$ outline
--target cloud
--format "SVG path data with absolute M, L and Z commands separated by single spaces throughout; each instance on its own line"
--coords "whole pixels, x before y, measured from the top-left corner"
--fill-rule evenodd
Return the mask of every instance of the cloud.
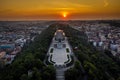
M 108 0 L 104 0 L 104 7 L 107 7 L 109 4 Z

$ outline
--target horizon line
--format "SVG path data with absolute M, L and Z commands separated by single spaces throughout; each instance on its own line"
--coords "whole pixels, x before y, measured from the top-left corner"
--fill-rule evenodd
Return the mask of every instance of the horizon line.
M 62 19 L 64 20 L 60 19 L 27 19 L 15 20 L 0 20 L 0 22 L 5 21 L 78 21 L 76 20 L 83 21 L 94 21 L 107 20 L 120 20 L 120 18 L 118 19 Z

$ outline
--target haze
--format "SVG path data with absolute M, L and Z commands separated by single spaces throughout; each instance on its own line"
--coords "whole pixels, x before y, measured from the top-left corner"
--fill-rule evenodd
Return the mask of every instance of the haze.
M 119 11 L 120 5 L 119 6 L 120 0 L 0 0 L 0 20 L 64 20 L 85 19 L 120 19 L 120 9 Z M 66 17 L 63 16 L 65 12 L 66 14 L 67 12 Z

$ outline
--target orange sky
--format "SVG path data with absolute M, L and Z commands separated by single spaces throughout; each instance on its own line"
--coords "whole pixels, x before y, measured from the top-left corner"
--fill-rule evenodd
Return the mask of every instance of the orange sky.
M 106 19 L 120 19 L 120 4 L 119 6 L 120 0 L 0 0 L 0 20 L 48 20 L 55 19 L 59 20 L 60 19 L 68 19 L 66 20 L 73 19 Z M 66 17 L 63 17 L 64 14 L 66 14 Z

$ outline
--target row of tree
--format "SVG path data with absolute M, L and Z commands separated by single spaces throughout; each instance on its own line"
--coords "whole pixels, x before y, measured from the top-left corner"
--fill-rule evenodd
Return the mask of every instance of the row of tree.
M 120 64 L 116 62 L 110 57 L 104 53 L 98 51 L 92 46 L 87 42 L 87 37 L 84 32 L 81 32 L 74 29 L 70 27 L 66 24 L 60 24 L 56 23 L 51 25 L 39 35 L 36 37 L 34 42 L 27 48 L 25 48 L 21 54 L 17 56 L 13 63 L 9 65 L 6 65 L 4 68 L 0 69 L 0 80 L 55 80 L 55 69 L 53 66 L 49 65 L 50 66 L 45 66 L 43 62 L 44 60 L 50 44 L 55 31 L 58 29 L 63 29 L 66 34 L 66 35 L 68 38 L 69 42 L 72 46 L 74 53 L 76 56 L 78 60 L 78 61 L 75 62 L 75 64 L 74 68 L 72 68 L 66 71 L 65 74 L 65 79 L 68 80 L 120 80 Z
M 52 27 L 52 24 L 50 27 L 45 30 L 39 35 L 36 37 L 34 42 L 33 42 L 18 55 L 12 64 L 8 65 L 7 65 L 3 68 L 0 69 L 0 80 L 54 80 L 56 79 L 55 74 L 56 74 L 55 72 L 55 68 L 53 66 L 49 65 L 50 66 L 45 66 L 45 64 L 43 62 L 45 58 L 47 52 L 51 41 L 55 31 L 55 28 Z
M 76 30 L 70 27 L 68 26 L 70 25 L 61 24 L 57 24 L 57 28 L 59 28 L 63 30 L 64 30 L 64 33 L 65 31 L 67 37 L 68 37 L 69 42 L 71 45 L 73 49 L 74 53 L 76 56 L 78 60 L 79 61 L 75 62 L 75 67 L 70 69 L 65 72 L 65 79 L 68 80 L 120 80 L 120 65 L 119 63 L 114 61 L 112 58 L 107 55 L 106 54 L 106 53 L 98 51 L 98 50 L 88 43 L 87 38 L 87 37 L 84 32 Z

